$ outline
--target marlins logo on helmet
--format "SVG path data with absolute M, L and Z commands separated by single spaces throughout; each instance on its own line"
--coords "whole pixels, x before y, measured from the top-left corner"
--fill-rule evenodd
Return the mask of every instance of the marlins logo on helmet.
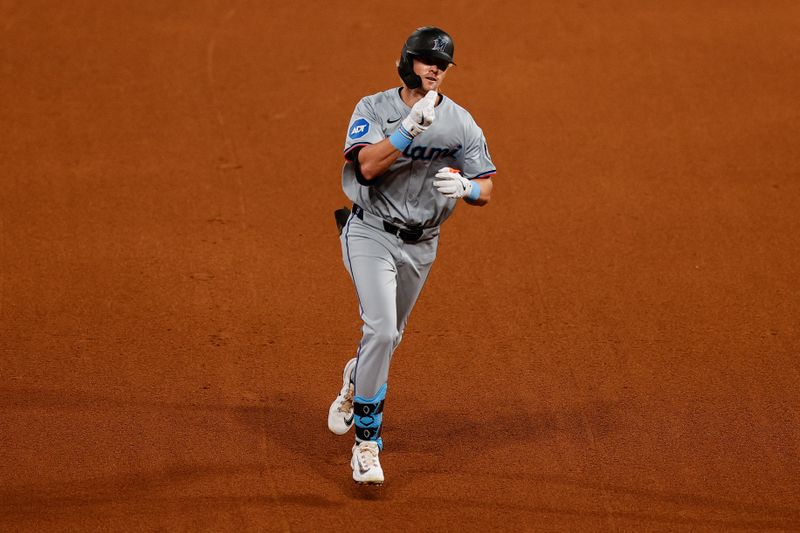
M 433 50 L 441 52 L 446 52 L 447 40 L 443 36 L 439 36 L 434 39 L 432 46 Z

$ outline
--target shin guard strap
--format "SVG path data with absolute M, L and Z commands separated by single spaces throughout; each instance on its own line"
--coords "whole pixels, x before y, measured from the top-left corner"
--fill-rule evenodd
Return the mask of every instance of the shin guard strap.
M 375 441 L 382 445 L 380 437 L 382 422 L 382 415 L 387 387 L 385 383 L 373 398 L 367 398 L 360 396 L 354 397 L 354 422 L 357 441 Z

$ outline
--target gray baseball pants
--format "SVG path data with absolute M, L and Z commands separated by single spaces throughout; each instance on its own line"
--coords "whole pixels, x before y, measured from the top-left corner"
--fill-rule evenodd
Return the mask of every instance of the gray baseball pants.
M 364 221 L 352 214 L 342 231 L 340 239 L 344 264 L 354 284 L 358 299 L 363 323 L 361 340 L 359 345 L 354 379 L 356 396 L 372 398 L 387 381 L 392 354 L 400 342 L 410 313 L 426 281 L 437 252 L 439 228 L 426 229 L 421 238 L 415 242 L 404 242 L 401 238 L 382 229 L 382 220 L 368 213 L 364 213 Z

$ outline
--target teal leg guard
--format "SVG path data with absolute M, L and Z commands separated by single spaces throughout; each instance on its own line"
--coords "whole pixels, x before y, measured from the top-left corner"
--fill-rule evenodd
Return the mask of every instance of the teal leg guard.
M 387 387 L 385 383 L 373 398 L 365 398 L 361 396 L 355 396 L 354 401 L 354 417 L 356 437 L 356 442 L 371 441 L 376 442 L 381 450 L 383 449 L 383 444 L 381 436 L 382 415 Z

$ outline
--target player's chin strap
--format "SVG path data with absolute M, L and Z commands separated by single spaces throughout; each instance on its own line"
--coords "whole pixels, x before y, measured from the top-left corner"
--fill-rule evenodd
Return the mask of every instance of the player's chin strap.
M 367 398 L 360 396 L 355 396 L 354 401 L 354 417 L 356 437 L 356 442 L 371 441 L 376 442 L 381 450 L 384 448 L 381 436 L 382 415 L 387 387 L 385 383 L 379 390 L 375 396 L 371 398 Z

